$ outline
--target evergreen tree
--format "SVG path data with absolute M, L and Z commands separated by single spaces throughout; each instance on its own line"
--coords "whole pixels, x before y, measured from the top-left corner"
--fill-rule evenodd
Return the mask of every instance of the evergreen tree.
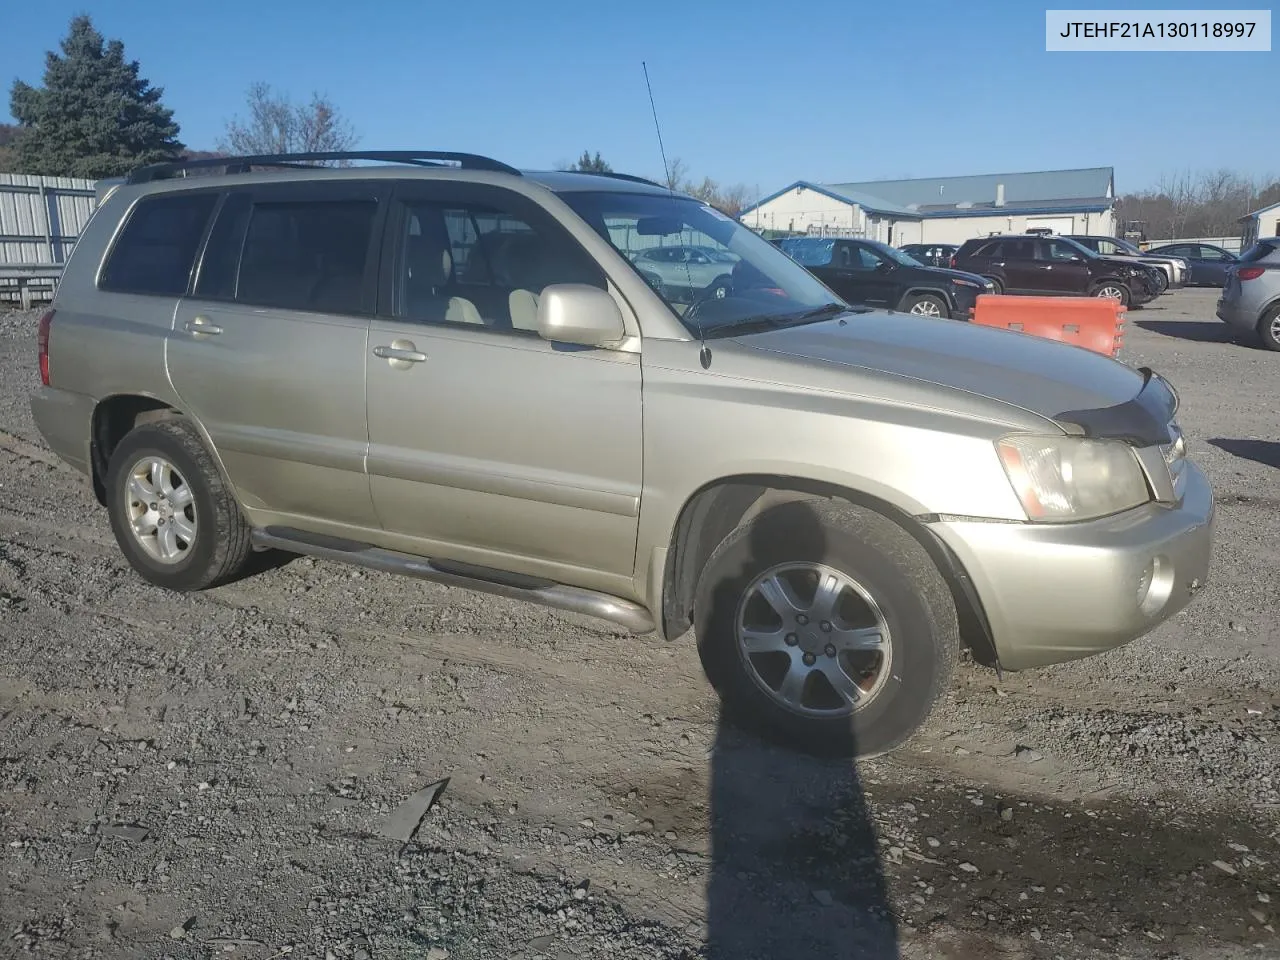
M 61 43 L 62 54 L 47 52 L 43 88 L 35 88 L 17 79 L 12 86 L 10 111 L 20 124 L 13 146 L 17 171 L 30 174 L 98 178 L 119 176 L 140 165 L 177 159 L 185 147 L 177 139 L 179 128 L 171 111 L 160 103 L 163 91 L 140 76 L 138 61 L 126 61 L 122 41 L 106 41 L 85 14 L 72 19 L 68 36 Z
M 603 159 L 599 151 L 592 156 L 589 151 L 584 151 L 579 160 L 568 168 L 572 171 L 609 173 L 613 172 L 611 165 Z

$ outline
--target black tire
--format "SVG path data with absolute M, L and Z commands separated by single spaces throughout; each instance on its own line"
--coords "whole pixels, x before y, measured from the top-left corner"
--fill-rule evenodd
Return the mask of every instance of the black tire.
M 1256 329 L 1260 342 L 1264 348 L 1274 351 L 1280 351 L 1280 304 L 1276 304 L 1264 312 Z
M 130 564 L 146 581 L 163 588 L 183 592 L 208 589 L 236 578 L 247 568 L 252 555 L 250 529 L 217 466 L 194 427 L 186 420 L 173 419 L 138 426 L 123 438 L 112 453 L 106 476 L 107 509 L 116 541 Z M 159 456 L 171 463 L 190 492 L 196 527 L 192 544 L 178 561 L 166 564 L 150 556 L 133 534 L 128 514 L 129 482 L 134 465 L 147 456 Z
M 1131 292 L 1127 284 L 1120 280 L 1104 280 L 1096 284 L 1092 292 L 1092 296 L 1097 297 L 1103 297 L 1106 290 L 1111 289 L 1117 290 L 1120 294 L 1118 298 L 1121 305 L 1127 308 L 1130 304 L 1131 298 Z
M 953 596 L 928 553 L 916 539 L 882 514 L 841 501 L 817 500 L 786 504 L 768 510 L 731 533 L 710 556 L 696 587 L 694 621 L 699 651 L 708 678 L 720 696 L 727 716 L 738 725 L 811 754 L 866 758 L 885 753 L 902 745 L 922 727 L 951 680 L 961 643 Z M 892 654 L 883 684 L 864 706 L 842 716 L 810 717 L 788 708 L 763 689 L 739 648 L 737 629 L 739 611 L 754 580 L 779 563 L 821 563 L 858 582 L 874 600 L 887 624 Z
M 944 319 L 950 318 L 950 310 L 945 298 L 935 294 L 924 293 L 908 295 L 904 300 L 900 308 L 902 312 L 915 313 L 917 305 L 931 305 L 938 313 L 929 312 L 923 315 L 934 316 Z
M 992 294 L 999 295 L 1004 294 L 1004 286 L 1000 280 L 994 277 L 988 276 L 984 278 L 989 281 L 993 286 Z

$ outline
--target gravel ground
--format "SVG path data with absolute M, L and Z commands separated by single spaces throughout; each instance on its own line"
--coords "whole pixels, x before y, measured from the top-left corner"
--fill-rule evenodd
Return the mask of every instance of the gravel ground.
M 1279 356 L 1230 342 L 1212 314 L 1215 291 L 1182 290 L 1131 314 L 1124 359 L 1154 365 L 1179 387 L 1192 454 L 1211 472 L 1222 516 L 1211 581 L 1192 607 L 1142 641 L 1087 661 L 1003 677 L 966 663 L 930 729 L 900 755 L 859 765 L 819 762 L 760 745 L 723 726 L 691 643 L 629 637 L 587 620 L 445 588 L 298 558 L 202 596 L 177 596 L 148 587 L 126 567 L 86 483 L 43 448 L 26 406 L 35 371 L 35 313 L 0 313 L 0 956 L 283 958 L 776 958 L 881 957 L 1019 958 L 1280 956 L 1280 660 L 1276 534 L 1280 531 Z M 447 780 L 430 810 L 418 792 Z

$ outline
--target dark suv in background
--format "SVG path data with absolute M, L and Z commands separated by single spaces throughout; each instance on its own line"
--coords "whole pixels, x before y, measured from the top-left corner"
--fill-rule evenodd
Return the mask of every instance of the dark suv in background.
M 983 277 L 955 270 L 925 266 L 904 252 L 879 242 L 859 239 L 811 237 L 796 237 L 776 241 L 777 246 L 812 273 L 847 302 L 935 317 L 969 320 L 977 295 L 996 291 Z
M 954 262 L 958 269 L 993 280 L 998 293 L 1051 296 L 1086 296 L 1111 297 L 1126 305 L 1137 306 L 1151 301 L 1159 294 L 1161 286 L 1155 275 L 1156 269 L 1136 262 L 1102 257 L 1064 237 L 1021 235 L 1008 235 L 967 240 L 957 253 Z
M 938 267 L 949 267 L 952 258 L 958 249 L 959 244 L 937 243 L 911 243 L 902 245 L 899 249 L 924 265 Z

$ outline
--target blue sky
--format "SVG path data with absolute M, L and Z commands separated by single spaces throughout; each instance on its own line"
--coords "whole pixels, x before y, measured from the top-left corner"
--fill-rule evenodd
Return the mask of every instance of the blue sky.
M 1278 53 L 1045 53 L 1045 5 L 1010 0 L 968 9 L 951 2 L 686 2 L 410 2 L 406 0 L 234 0 L 165 7 L 122 0 L 10 2 L 0 3 L 0 36 L 5 37 L 3 115 L 12 79 L 41 83 L 44 52 L 57 46 L 75 12 L 89 12 L 107 37 L 119 38 L 177 115 L 187 145 L 213 149 L 228 118 L 241 111 L 246 87 L 258 78 L 301 99 L 314 90 L 329 95 L 355 125 L 366 149 L 415 147 L 480 151 L 522 167 L 548 167 L 596 149 L 618 169 L 655 177 L 662 169 L 640 62 L 647 60 L 668 155 L 683 158 L 691 173 L 769 193 L 796 179 L 837 181 L 1113 165 L 1121 193 L 1155 184 L 1164 173 L 1225 167 L 1255 176 L 1280 172 L 1280 125 L 1262 121 L 1260 90 L 1270 89 L 1280 58 Z

